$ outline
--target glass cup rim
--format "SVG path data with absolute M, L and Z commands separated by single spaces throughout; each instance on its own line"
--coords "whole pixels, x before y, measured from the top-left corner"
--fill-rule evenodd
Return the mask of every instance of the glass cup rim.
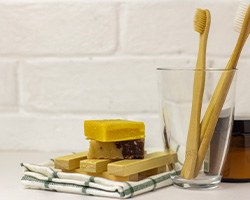
M 199 69 L 188 67 L 157 67 L 156 70 L 159 71 L 198 71 L 217 72 L 215 71 L 220 72 L 226 71 L 230 72 L 229 71 L 233 72 L 234 71 L 238 71 L 238 69 L 227 69 L 223 68 L 225 69 L 221 68 L 211 68 Z

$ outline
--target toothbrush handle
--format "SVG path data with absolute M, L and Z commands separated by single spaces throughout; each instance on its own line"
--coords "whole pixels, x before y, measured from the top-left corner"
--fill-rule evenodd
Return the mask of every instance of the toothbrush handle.
M 210 102 L 209 106 L 211 105 L 212 109 L 208 112 L 205 114 L 209 115 L 209 122 L 207 125 L 206 129 L 204 129 L 203 121 L 202 124 L 202 129 L 201 131 L 203 135 L 199 149 L 198 154 L 195 171 L 195 176 L 197 176 L 200 169 L 204 160 L 212 138 L 218 119 L 229 90 L 234 77 L 235 71 L 224 71 L 221 77 L 221 86 L 218 91 L 218 94 L 214 96 L 214 100 Z

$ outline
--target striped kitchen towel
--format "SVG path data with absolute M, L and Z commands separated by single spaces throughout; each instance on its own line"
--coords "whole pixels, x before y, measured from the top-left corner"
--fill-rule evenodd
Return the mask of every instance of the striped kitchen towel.
M 131 181 L 125 182 L 112 181 L 104 178 L 95 177 L 82 174 L 61 172 L 61 171 L 53 168 L 53 161 L 45 164 L 39 165 L 34 164 L 22 163 L 21 166 L 24 167 L 24 175 L 20 181 L 25 185 L 26 188 L 47 190 L 61 192 L 89 195 L 110 197 L 119 198 L 128 198 L 164 187 L 172 185 L 172 181 L 170 177 L 179 173 L 175 171 L 166 172 L 156 175 L 150 177 L 140 181 L 134 182 Z

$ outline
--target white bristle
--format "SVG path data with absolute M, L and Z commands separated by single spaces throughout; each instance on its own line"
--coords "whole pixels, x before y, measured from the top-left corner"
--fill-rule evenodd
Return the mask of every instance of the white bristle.
M 234 20 L 234 26 L 233 26 L 235 31 L 238 32 L 240 32 L 243 24 L 246 13 L 249 6 L 249 3 L 243 2 L 242 2 L 238 8 L 236 14 L 236 16 Z

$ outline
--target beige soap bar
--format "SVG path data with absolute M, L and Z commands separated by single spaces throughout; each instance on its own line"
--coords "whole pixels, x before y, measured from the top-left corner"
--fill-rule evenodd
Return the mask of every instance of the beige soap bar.
M 88 159 L 98 159 L 102 158 L 107 159 L 140 159 L 144 158 L 144 142 L 143 138 L 138 140 L 121 141 L 117 142 L 101 142 L 93 140 L 90 141 L 90 145 L 88 155 Z

